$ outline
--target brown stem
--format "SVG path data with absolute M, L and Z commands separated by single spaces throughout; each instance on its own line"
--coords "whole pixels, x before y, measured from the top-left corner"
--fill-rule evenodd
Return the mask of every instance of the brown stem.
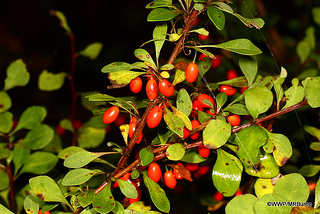
M 72 103 L 70 120 L 72 123 L 73 124 L 75 117 L 76 107 L 77 95 L 75 87 L 74 78 L 75 66 L 75 62 L 78 55 L 77 54 L 75 51 L 74 38 L 74 34 L 72 33 L 70 34 L 69 35 L 70 45 L 71 55 L 71 59 L 70 72 L 68 76 L 68 79 L 70 84 L 72 96 Z M 72 142 L 72 146 L 76 146 L 76 139 L 77 137 L 75 133 L 73 136 Z

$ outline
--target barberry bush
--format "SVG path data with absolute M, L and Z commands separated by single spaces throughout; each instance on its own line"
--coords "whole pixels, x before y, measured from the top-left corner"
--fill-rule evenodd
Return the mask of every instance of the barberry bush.
M 150 12 L 146 20 L 155 25 L 150 39 L 132 52 L 137 62 L 125 62 L 121 60 L 107 64 L 101 70 L 109 80 L 108 91 L 125 91 L 126 96 L 115 96 L 108 93 L 92 92 L 80 93 L 75 90 L 74 74 L 76 62 L 79 56 L 95 60 L 103 47 L 101 43 L 91 43 L 84 50 L 76 51 L 74 47 L 74 35 L 63 13 L 51 10 L 51 15 L 58 19 L 71 43 L 71 72 L 52 73 L 44 70 L 38 78 L 38 90 L 47 91 L 60 90 L 66 80 L 70 81 L 72 100 L 72 112 L 69 118 L 62 118 L 58 125 L 44 124 L 48 112 L 44 106 L 33 105 L 23 111 L 16 121 L 10 110 L 13 102 L 10 93 L 11 88 L 27 86 L 30 78 L 27 66 L 21 58 L 13 62 L 8 67 L 3 89 L 0 93 L 0 167 L 1 213 L 161 213 L 196 213 L 199 209 L 205 212 L 238 213 L 319 213 L 319 189 L 316 177 L 320 170 L 320 165 L 308 163 L 304 166 L 298 166 L 297 161 L 311 156 L 298 151 L 294 136 L 286 130 L 304 135 L 300 130 L 290 130 L 290 118 L 285 116 L 291 112 L 312 111 L 318 115 L 320 80 L 318 73 L 320 63 L 316 35 L 320 22 L 319 7 L 312 8 L 313 24 L 306 28 L 305 38 L 298 43 L 296 49 L 300 62 L 299 73 L 288 72 L 284 66 L 266 73 L 262 66 L 265 53 L 259 47 L 260 42 L 241 37 L 229 36 L 227 19 L 235 17 L 238 25 L 245 25 L 248 31 L 261 32 L 265 24 L 264 20 L 258 17 L 245 17 L 234 10 L 231 1 L 187 0 L 155 0 L 145 6 Z M 319 152 L 320 131 L 317 127 L 300 123 L 301 127 L 312 141 L 309 148 Z M 76 120 L 75 111 L 79 95 L 84 107 L 93 113 L 86 123 Z M 121 137 L 117 142 L 108 142 L 111 124 L 115 125 Z M 33 174 L 20 189 L 15 188 L 16 181 L 24 174 Z M 60 139 L 70 133 L 67 144 Z M 214 26 L 214 30 L 207 30 L 208 21 Z M 319 161 L 319 157 L 315 157 L 313 161 Z

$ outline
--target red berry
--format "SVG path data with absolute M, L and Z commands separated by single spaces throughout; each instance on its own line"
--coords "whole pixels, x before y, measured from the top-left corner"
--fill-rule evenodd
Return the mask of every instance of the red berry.
M 198 66 L 196 63 L 189 63 L 187 67 L 186 68 L 185 74 L 186 80 L 190 83 L 194 82 L 197 79 L 199 71 Z
M 158 86 L 160 91 L 164 96 L 168 96 L 168 97 L 173 95 L 174 93 L 174 87 L 168 80 L 164 79 L 159 82 L 159 86 Z
M 175 177 L 174 176 L 172 171 L 166 171 L 164 174 L 164 181 L 167 187 L 172 188 L 170 189 L 174 189 L 177 183 L 177 181 Z
M 139 93 L 141 91 L 142 87 L 142 79 L 139 77 L 137 77 L 131 80 L 129 85 L 130 89 L 133 93 Z
M 232 115 L 227 116 L 227 119 L 231 126 L 239 126 L 241 122 L 241 119 L 239 115 L 234 114 Z
M 194 129 L 200 125 L 201 123 L 197 120 L 193 120 L 191 121 L 192 127 L 192 129 Z M 190 136 L 190 137 L 192 140 L 196 140 L 200 135 L 200 131 L 199 131 L 195 133 Z
M 215 56 L 216 58 L 211 59 L 211 68 L 215 69 L 216 68 L 217 68 L 222 64 L 221 55 L 219 55 L 219 54 Z
M 174 177 L 178 180 L 184 179 L 183 178 L 183 177 L 176 169 L 172 169 L 174 170 L 172 171 L 174 175 Z M 182 163 L 178 163 L 175 165 L 183 166 L 183 164 Z
M 199 101 L 200 100 L 194 100 L 192 104 L 192 109 L 200 111 L 203 111 L 203 107 Z
M 198 177 L 200 177 L 207 174 L 211 169 L 211 166 L 209 165 L 201 165 L 197 170 L 197 172 L 196 170 L 194 174 L 195 178 L 197 174 Z
M 190 132 L 185 126 L 183 129 L 183 138 L 185 139 L 189 137 Z
M 65 135 L 66 131 L 65 129 L 60 126 L 60 125 L 59 123 L 56 127 L 56 132 L 57 132 L 59 136 L 61 136 Z
M 234 195 L 235 197 L 243 194 L 241 189 L 239 188 Z
M 197 25 L 199 22 L 199 18 L 197 16 L 192 23 L 192 26 Z
M 198 58 L 200 60 L 204 60 L 205 57 L 207 57 L 205 54 L 201 53 Z
M 115 121 L 117 118 L 119 114 L 119 110 L 120 111 L 118 106 L 113 106 L 111 107 L 105 111 L 104 115 L 103 116 L 103 123 L 108 124 L 109 124 Z
M 240 90 L 240 94 L 243 94 L 246 89 L 248 89 L 248 87 L 241 87 Z
M 212 104 L 212 106 L 214 106 L 214 102 L 215 103 L 212 97 L 206 94 L 203 94 L 199 95 L 197 99 L 198 99 L 199 103 L 205 108 L 213 108 L 207 104 L 203 102 L 203 100 L 207 100 L 211 102 Z
M 199 146 L 198 147 L 198 151 L 200 155 L 204 158 L 205 158 L 209 157 L 210 153 L 210 149 L 209 149 L 203 145 Z
M 213 198 L 217 201 L 222 201 L 224 197 L 223 194 L 217 191 L 213 196 Z
M 239 77 L 238 76 L 235 70 L 231 69 L 229 71 L 228 69 L 226 76 L 228 81 L 229 80 Z
M 130 138 L 132 138 L 135 131 L 136 126 L 136 122 L 131 122 L 130 120 L 129 126 L 129 130 L 128 134 Z M 143 137 L 142 131 L 139 136 L 137 141 L 135 142 L 138 144 L 140 143 Z
M 158 89 L 157 82 L 152 78 L 149 80 L 148 81 L 146 85 L 146 93 L 149 99 L 152 101 L 157 97 L 158 93 Z
M 157 181 L 158 183 L 161 177 L 161 169 L 159 165 L 155 162 L 152 163 L 151 162 L 148 168 L 148 177 L 153 180 L 153 181 L 157 183 Z
M 41 208 L 38 212 L 38 214 L 50 214 L 50 211 L 42 212 L 41 213 Z
M 199 168 L 199 164 L 197 163 L 185 163 L 184 167 L 185 165 L 185 169 L 186 168 L 190 171 L 195 171 Z
M 224 93 L 228 96 L 231 96 L 235 94 L 237 90 L 235 90 L 237 89 L 233 87 L 228 85 L 220 85 L 219 87 L 219 91 Z
M 142 196 L 142 191 L 140 187 L 136 187 L 137 192 L 138 194 L 137 198 L 133 199 L 134 198 L 129 198 L 129 203 L 131 204 L 135 202 L 140 201 Z
M 214 114 L 216 113 L 212 112 L 209 108 L 206 112 L 212 116 L 216 115 Z
M 114 122 L 114 124 L 116 127 L 120 127 L 122 125 L 126 123 L 126 119 L 124 115 L 125 114 L 119 114 L 119 115 Z
M 210 38 L 210 37 L 208 34 L 207 36 L 202 34 L 199 34 L 199 39 L 202 40 L 209 40 Z
M 73 127 L 76 131 L 77 130 L 82 126 L 82 122 L 79 120 L 74 120 L 73 123 Z
M 315 189 L 317 184 L 313 182 L 308 184 L 310 192 L 311 191 Z
M 157 106 L 153 107 L 150 111 L 147 116 L 147 124 L 149 128 L 153 128 L 157 127 L 160 123 L 162 119 L 163 112 L 160 106 Z

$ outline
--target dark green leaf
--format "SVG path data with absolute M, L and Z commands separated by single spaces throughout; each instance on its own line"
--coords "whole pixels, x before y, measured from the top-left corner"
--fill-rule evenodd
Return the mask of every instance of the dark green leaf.
M 152 200 L 152 201 L 157 208 L 161 211 L 167 213 L 169 213 L 170 209 L 170 203 L 168 199 L 164 190 L 158 184 L 148 177 L 146 173 L 143 173 L 143 179 L 144 183 L 148 189 L 148 191 Z
M 95 192 L 91 190 L 84 191 L 77 196 L 79 197 L 77 197 L 79 202 L 82 207 L 86 207 L 90 205 L 93 201 L 95 197 Z
M 241 176 L 243 168 L 243 167 L 239 159 L 221 149 L 217 149 L 217 159 L 214 165 L 212 172 L 212 177 L 213 183 L 217 190 L 227 197 L 233 196 L 238 189 L 241 181 Z
M 289 107 L 298 103 L 302 101 L 304 97 L 304 89 L 303 87 L 298 85 L 299 84 L 299 80 L 297 78 L 293 78 L 291 82 L 292 82 L 292 86 L 284 92 L 285 94 L 286 100 L 286 104 L 283 108 L 283 109 Z
M 0 91 L 0 113 L 7 111 L 12 106 L 12 102 L 10 96 L 6 93 L 8 92 L 2 91 Z
M 112 194 L 111 189 L 111 182 L 108 182 L 107 186 L 100 191 L 96 196 L 93 202 L 93 208 L 99 213 L 108 213 L 112 211 L 114 209 L 115 205 L 115 200 Z
M 219 112 L 222 107 L 226 102 L 228 98 L 226 94 L 224 93 L 219 93 L 216 97 L 217 108 L 217 112 Z
M 0 114 L 0 132 L 4 133 L 8 133 L 11 129 L 13 124 L 13 114 L 10 112 L 6 111 L 1 113 Z M 1 106 L 1 102 L 0 104 Z
M 244 104 L 236 103 L 232 105 L 225 108 L 224 111 L 228 111 L 234 114 L 241 115 L 249 115 L 250 113 L 249 114 L 248 110 Z
M 79 168 L 84 166 L 88 164 L 97 158 L 101 156 L 109 154 L 108 152 L 103 152 L 97 153 L 86 151 L 79 151 L 68 155 L 64 162 L 64 166 L 70 168 Z
M 142 165 L 145 166 L 149 165 L 153 160 L 154 159 L 154 155 L 152 149 L 149 147 L 145 147 L 143 148 L 139 151 L 139 155 L 141 160 Z
M 305 95 L 309 105 L 313 108 L 315 108 L 320 107 L 320 95 L 319 91 L 320 87 L 320 77 L 308 77 L 307 79 L 302 82 L 302 83 L 305 88 Z
M 22 113 L 22 114 L 14 131 L 15 132 L 21 129 L 28 129 L 30 130 L 38 126 L 43 120 L 46 116 L 47 113 L 45 108 L 40 106 L 32 106 L 28 108 Z
M 161 23 L 156 26 L 153 32 L 153 36 L 155 47 L 156 57 L 156 61 L 158 65 L 158 61 L 160 54 L 160 52 L 164 43 L 166 37 L 167 29 L 167 24 L 165 23 Z M 167 70 L 169 69 L 164 69 Z
M 305 165 L 302 167 L 301 168 L 299 171 L 300 174 L 306 177 L 312 177 L 316 175 L 320 170 L 320 165 L 308 164 L 310 165 Z
M 214 2 L 215 5 L 219 7 L 220 10 L 230 13 L 233 13 L 233 9 L 227 4 L 222 2 Z
M 78 145 L 83 148 L 95 148 L 99 146 L 103 141 L 105 138 L 106 133 L 105 128 L 97 128 L 89 126 L 88 126 L 79 130 L 79 135 L 77 141 L 78 141 Z
M 239 65 L 242 71 L 246 77 L 248 84 L 249 88 L 250 87 L 255 79 L 258 69 L 258 65 L 255 57 L 242 56 L 239 60 Z
M 262 87 L 261 86 L 253 88 L 252 88 L 245 90 L 244 95 L 245 93 L 245 100 L 246 106 L 251 115 L 254 119 L 258 118 L 259 114 L 264 113 L 271 107 L 273 100 L 273 95 L 271 91 L 266 87 Z
M 66 78 L 68 74 L 64 72 L 57 73 L 53 73 L 46 71 L 48 70 L 43 70 L 39 77 L 38 82 L 38 86 L 40 90 L 45 91 L 52 91 L 60 89 L 63 85 L 64 81 Z
M 135 186 L 131 183 L 127 181 L 119 179 L 116 181 L 118 181 L 121 192 L 127 197 L 129 198 L 133 198 L 133 199 L 138 197 L 138 193 Z
M 22 143 L 25 146 L 30 149 L 34 150 L 38 150 L 43 148 L 50 143 L 50 142 L 53 138 L 54 134 L 54 132 L 50 126 L 42 124 L 34 128 L 30 131 L 27 134 L 25 138 Z
M 5 169 L 0 169 L 0 190 L 4 190 L 5 189 L 9 186 L 10 180 L 8 174 L 7 174 Z
M 92 177 L 97 174 L 101 173 L 101 171 L 99 170 L 93 170 L 82 168 L 78 168 L 80 169 L 75 169 L 68 172 L 62 180 L 62 185 L 67 186 L 76 186 L 82 184 L 86 182 Z
M 29 82 L 30 76 L 29 72 L 27 70 L 25 63 L 20 59 L 18 59 L 10 64 L 7 69 L 7 77 L 5 78 L 5 82 L 4 89 L 5 91 L 13 88 L 17 86 L 24 86 Z
M 223 12 L 215 6 L 214 5 L 210 5 L 207 10 L 207 14 L 210 19 L 215 26 L 216 26 L 218 30 L 223 30 L 223 29 L 225 25 L 225 17 Z
M 192 110 L 192 102 L 188 93 L 186 89 L 182 88 L 179 92 L 177 96 L 176 103 L 177 109 L 178 109 L 184 113 L 185 115 L 189 116 Z
M 155 0 L 151 2 L 147 5 L 146 6 L 147 9 L 152 9 L 162 7 L 174 7 L 173 3 L 172 5 L 172 0 Z
M 205 58 L 204 59 L 197 62 L 197 63 L 199 70 L 198 80 L 201 80 L 202 78 L 209 69 L 210 69 L 211 65 L 211 59 L 207 57 Z
M 151 22 L 162 21 L 167 21 L 172 19 L 178 15 L 180 14 L 180 12 L 176 10 L 172 10 L 165 8 L 155 8 L 157 9 L 153 9 L 149 14 L 147 18 L 147 21 Z
M 106 73 L 108 73 L 118 71 L 128 71 L 132 69 L 137 68 L 137 67 L 128 63 L 124 62 L 115 62 L 111 63 L 107 65 L 102 68 L 101 72 Z
M 276 93 L 277 97 L 277 110 L 279 110 L 280 106 L 279 106 L 284 94 L 284 89 L 283 91 L 282 85 L 285 80 L 285 79 L 287 76 L 287 71 L 282 67 L 281 66 L 281 71 L 279 76 L 277 78 L 274 83 L 274 89 Z
M 310 55 L 311 51 L 311 48 L 309 42 L 305 40 L 303 40 L 299 42 L 297 46 L 297 50 L 296 50 L 298 55 L 300 59 L 300 63 L 302 64 L 303 63 L 307 60 Z
M 13 155 L 14 171 L 14 175 L 17 175 L 18 172 L 29 156 L 30 154 L 30 149 L 28 149 L 25 147 L 20 143 L 16 144 L 13 150 Z
M 26 159 L 24 164 L 19 174 L 26 173 L 40 174 L 44 174 L 52 170 L 55 166 L 58 161 L 58 158 L 53 153 L 41 151 L 37 151 L 39 152 L 35 152 L 32 154 Z
M 57 157 L 61 159 L 65 159 L 72 154 L 80 152 L 87 151 L 84 149 L 79 147 L 73 146 L 69 146 L 71 147 L 68 147 L 59 152 L 59 153 Z
M 206 159 L 201 156 L 197 151 L 193 150 L 187 150 L 184 156 L 180 161 L 190 163 L 200 163 L 206 160 Z
M 222 85 L 228 85 L 236 87 L 247 87 L 248 85 L 248 84 L 247 80 L 245 76 L 241 76 L 230 80 L 225 80 L 217 83 L 217 84 Z

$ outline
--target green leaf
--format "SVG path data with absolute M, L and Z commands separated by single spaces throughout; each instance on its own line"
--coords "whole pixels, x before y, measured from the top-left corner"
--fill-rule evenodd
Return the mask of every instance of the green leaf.
M 108 89 L 112 89 L 124 87 L 129 84 L 131 80 L 143 74 L 146 74 L 146 72 L 125 71 L 124 71 L 116 71 L 109 73 L 108 77 L 112 85 L 108 86 Z
M 13 114 L 7 111 L 0 113 L 0 132 L 5 133 L 9 133 L 9 132 L 11 129 L 13 125 Z
M 32 106 L 28 108 L 27 108 L 22 114 L 14 131 L 15 132 L 22 129 L 26 129 L 30 130 L 40 125 L 40 124 L 46 116 L 47 113 L 45 108 L 40 106 Z
M 313 108 L 315 108 L 320 107 L 320 95 L 319 91 L 320 87 L 320 77 L 309 77 L 302 82 L 302 83 L 305 88 L 305 95 L 309 105 Z
M 277 182 L 274 187 L 274 193 L 277 193 L 285 197 L 290 201 L 298 201 L 302 203 L 307 201 L 309 196 L 309 187 L 306 181 L 302 175 L 297 173 L 293 173 L 285 175 L 282 178 L 277 180 Z
M 233 12 L 232 6 L 231 8 L 228 4 L 221 2 L 214 2 L 215 5 L 219 7 L 220 10 L 230 13 L 234 13 Z
M 241 176 L 243 168 L 243 167 L 239 159 L 221 149 L 217 149 L 217 159 L 214 165 L 212 172 L 212 177 L 213 183 L 217 190 L 223 194 L 224 196 L 229 197 L 233 196 L 238 189 L 241 181 Z
M 138 193 L 135 186 L 131 183 L 127 181 L 119 179 L 117 180 L 119 184 L 119 186 L 121 191 L 126 197 L 135 199 L 136 198 L 138 197 Z
M 260 161 L 259 157 L 260 155 L 259 151 L 261 146 L 265 144 L 267 141 L 267 135 L 265 131 L 261 128 L 258 126 L 252 126 L 246 128 L 242 130 L 237 134 L 234 142 L 238 145 L 237 154 L 239 158 L 245 166 L 250 166 L 258 164 Z
M 171 145 L 167 148 L 166 152 L 167 154 L 167 158 L 170 160 L 177 161 L 183 158 L 185 154 L 186 147 L 183 145 L 179 143 L 176 143 Z
M 101 156 L 109 154 L 109 152 L 98 152 L 100 153 L 95 152 L 83 151 L 79 150 L 81 151 L 78 151 L 68 155 L 65 160 L 64 162 L 64 166 L 70 168 L 79 168 L 85 166 L 97 158 Z M 61 156 L 61 154 L 58 155 Z
M 156 69 L 157 68 L 151 56 L 145 49 L 139 48 L 135 50 L 134 53 L 135 57 L 141 60 L 141 61 L 148 62 L 152 67 Z
M 319 207 L 320 201 L 320 193 L 319 195 L 320 187 L 320 182 L 318 179 L 317 184 L 315 190 L 315 201 L 314 208 L 315 208 Z
M 65 198 L 59 187 L 52 178 L 51 178 L 47 176 L 38 176 L 30 179 L 29 182 L 31 190 L 33 191 L 35 195 L 41 199 L 46 202 L 61 202 L 68 205 L 70 208 L 71 206 Z
M 164 21 L 168 21 L 172 19 L 178 15 L 180 14 L 180 12 L 176 10 L 171 10 L 167 8 L 156 8 L 151 11 L 147 17 L 147 21 L 151 22 Z
M 153 160 L 154 159 L 154 155 L 152 149 L 149 147 L 145 147 L 143 148 L 139 151 L 139 155 L 141 160 L 142 166 L 146 166 L 150 164 Z
M 232 105 L 225 108 L 224 111 L 228 111 L 234 114 L 241 115 L 248 115 L 250 114 L 248 110 L 244 104 L 236 103 Z
M 263 154 L 265 155 L 261 154 L 259 156 L 258 164 L 249 166 L 246 166 L 245 169 L 246 173 L 252 176 L 254 176 L 262 178 L 272 178 L 278 175 L 279 173 L 279 167 L 276 162 L 274 158 L 271 154 L 267 153 Z
M 317 128 L 312 126 L 306 126 L 308 125 L 304 126 L 304 130 L 311 135 L 317 138 L 319 142 L 320 140 L 320 129 Z
M 170 209 L 170 203 L 168 199 L 164 190 L 158 184 L 148 177 L 146 173 L 143 173 L 143 179 L 144 183 L 148 189 L 148 191 L 152 200 L 152 201 L 157 208 L 161 211 L 167 213 L 169 213 Z
M 0 190 L 4 190 L 5 189 L 9 186 L 10 182 L 10 180 L 8 174 L 7 174 L 5 169 L 0 169 Z
M 95 43 L 90 44 L 83 50 L 77 53 L 80 55 L 90 58 L 92 60 L 96 59 L 100 53 L 103 47 L 103 44 L 99 42 L 95 42 Z
M 255 213 L 271 214 L 280 213 L 278 214 L 285 213 L 290 213 L 290 212 L 292 208 L 291 206 L 276 206 L 276 203 L 283 202 L 288 202 L 289 200 L 285 197 L 279 194 L 275 193 L 270 193 L 272 194 L 267 194 L 262 196 L 255 204 L 254 207 Z
M 214 5 L 210 5 L 207 10 L 207 14 L 210 19 L 214 25 L 215 25 L 217 29 L 221 31 L 224 28 L 225 24 L 225 17 L 223 12 L 215 6 Z
M 287 77 L 287 72 L 285 68 L 281 67 L 281 71 L 279 76 L 277 78 L 274 83 L 274 89 L 276 93 L 277 97 L 277 110 L 279 110 L 280 106 L 280 101 L 282 100 L 284 93 L 282 86 L 283 82 L 284 82 L 286 77 Z
M 188 32 L 190 33 L 193 32 L 207 36 L 209 35 L 209 31 L 208 31 L 204 28 L 197 28 L 199 29 L 195 29 Z
M 320 26 L 320 7 L 316 7 L 312 8 L 312 13 L 314 22 Z
M 92 177 L 97 174 L 99 174 L 102 172 L 99 170 L 93 170 L 82 168 L 78 168 L 80 169 L 75 169 L 68 172 L 62 180 L 62 185 L 67 186 L 76 186 L 84 183 L 88 181 Z
M 60 25 L 65 31 L 66 29 L 66 31 L 69 36 L 72 32 L 67 22 L 67 20 L 65 16 L 61 11 L 52 10 L 51 9 L 50 14 L 55 16 L 59 19 L 60 23 Z
M 304 89 L 302 86 L 298 86 L 299 82 L 300 81 L 296 78 L 295 78 L 293 79 L 292 80 L 292 86 L 284 92 L 285 94 L 286 100 L 286 104 L 283 108 L 283 109 L 289 107 L 298 103 L 302 101 L 304 97 Z
M 106 133 L 104 128 L 97 128 L 89 126 L 88 126 L 79 130 L 79 135 L 77 141 L 78 141 L 78 145 L 83 148 L 95 148 L 97 147 L 104 141 Z
M 222 107 L 226 102 L 228 98 L 228 96 L 224 93 L 219 93 L 216 97 L 216 104 L 217 106 L 216 111 L 219 112 Z
M 53 153 L 41 151 L 37 151 L 32 154 L 26 159 L 22 168 L 19 174 L 28 173 L 39 174 L 43 174 L 47 173 L 53 169 L 57 163 L 58 162 L 58 158 Z
M 179 83 L 183 82 L 185 79 L 185 71 L 183 71 L 178 69 L 177 68 L 174 76 L 174 80 L 172 84 L 174 86 L 178 84 Z
M 62 119 L 59 124 L 63 129 L 70 131 L 73 133 L 75 133 L 75 130 L 74 130 L 72 122 L 71 123 L 70 119 Z
M 23 143 L 17 143 L 14 148 L 13 151 L 13 157 L 14 171 L 14 175 L 17 175 L 18 172 L 29 156 L 30 154 L 30 149 L 28 149 L 21 144 Z
M 214 45 L 206 45 L 198 46 L 198 48 L 220 48 L 226 50 L 243 55 L 257 55 L 262 53 L 262 51 L 253 44 L 250 40 L 246 39 L 234 39 L 236 40 L 231 40 L 220 44 Z
M 258 200 L 254 195 L 250 194 L 246 194 L 244 195 L 240 195 L 236 197 L 233 198 L 227 205 L 225 209 L 226 214 L 235 214 L 233 213 L 242 214 L 255 214 L 254 207 L 255 204 Z
M 210 68 L 211 66 L 211 59 L 207 57 L 205 58 L 204 59 L 197 62 L 197 63 L 199 70 L 198 80 L 201 80 L 202 78 Z
M 166 144 L 168 140 L 169 140 L 172 135 L 173 134 L 171 130 L 167 129 L 167 128 L 162 126 L 158 126 L 157 129 L 158 133 L 158 137 L 160 141 L 161 144 Z
M 201 156 L 197 151 L 193 150 L 187 150 L 185 153 L 184 157 L 179 161 L 190 163 L 200 163 L 205 161 L 206 159 Z
M 108 182 L 107 186 L 100 191 L 96 196 L 92 204 L 94 209 L 99 213 L 108 213 L 112 211 L 114 209 L 115 205 L 115 200 L 112 194 L 111 189 L 111 182 Z
M 162 7 L 174 7 L 174 5 L 173 5 L 171 0 L 155 0 L 151 2 L 147 5 L 146 6 L 147 9 L 152 9 Z
M 312 142 L 309 147 L 310 148 L 315 151 L 320 151 L 320 142 Z
M 176 115 L 167 108 L 165 107 L 164 111 L 164 115 L 163 117 L 170 130 L 175 133 L 180 137 L 183 137 L 183 128 L 185 125 L 185 123 Z
M 301 168 L 299 171 L 300 174 L 306 177 L 312 177 L 318 174 L 320 170 L 320 165 L 316 165 L 310 164 L 309 165 L 305 165 L 302 167 Z
M 53 139 L 54 133 L 53 129 L 47 125 L 42 124 L 29 131 L 26 136 L 22 143 L 25 146 L 30 149 L 34 150 L 38 150 L 43 148 L 50 143 L 51 140 Z
M 285 164 L 291 156 L 292 154 L 292 148 L 291 144 L 289 140 L 285 135 L 268 132 L 268 141 L 272 143 L 274 146 L 273 151 L 273 155 L 277 164 L 280 166 L 284 166 Z
M 255 57 L 247 57 L 243 56 L 239 58 L 239 65 L 242 71 L 246 77 L 248 84 L 249 88 L 251 86 L 254 81 L 255 80 L 258 69 L 258 65 Z
M 23 203 L 25 211 L 27 211 L 27 213 L 38 213 L 39 211 L 39 203 L 38 205 L 37 200 L 33 195 L 29 194 L 25 197 L 24 204 Z
M 165 64 L 161 66 L 160 70 L 162 71 L 166 71 L 174 69 L 174 65 L 172 64 Z
M 39 77 L 38 82 L 39 89 L 43 91 L 52 91 L 60 89 L 63 85 L 64 81 L 66 78 L 68 74 L 64 72 L 56 73 L 56 74 L 46 71 L 48 70 L 43 70 Z
M 12 212 L 4 206 L 5 205 L 0 204 L 0 213 L 5 214 L 15 214 Z
M 254 185 L 255 193 L 256 194 L 258 198 L 260 198 L 264 195 L 273 193 L 274 185 L 271 178 L 266 179 L 258 178 L 255 183 Z
M 4 90 L 6 91 L 13 88 L 17 86 L 24 86 L 29 82 L 30 76 L 26 68 L 26 66 L 22 59 L 18 59 L 10 64 L 7 69 L 7 76 L 5 80 Z
M 300 62 L 301 64 L 305 62 L 308 58 L 310 56 L 311 50 L 310 44 L 305 40 L 303 40 L 298 43 L 297 48 L 296 50 L 298 55 L 300 59 Z
M 239 19 L 248 27 L 252 28 L 255 27 L 257 29 L 261 29 L 264 25 L 265 23 L 263 19 L 259 18 L 248 18 L 244 17 L 241 15 L 236 13 L 232 13 L 232 15 L 236 16 Z
M 315 31 L 314 27 L 310 26 L 306 29 L 305 33 L 306 35 L 304 39 L 305 40 L 309 43 L 311 49 L 314 50 L 316 45 L 315 35 Z
M 84 151 L 86 151 L 85 149 L 75 146 L 72 146 L 68 147 L 59 152 L 60 153 L 56 156 L 61 159 L 65 159 L 72 154 Z
M 93 201 L 95 197 L 95 192 L 92 190 L 88 190 L 81 192 L 78 196 L 78 198 L 77 196 L 79 202 L 82 207 L 86 207 L 90 205 Z
M 182 88 L 178 93 L 176 101 L 177 110 L 178 109 L 184 113 L 185 115 L 189 116 L 192 110 L 192 102 L 188 93 L 186 89 Z
M 156 57 L 156 61 L 158 65 L 159 55 L 160 57 L 160 52 L 164 43 L 166 37 L 167 29 L 167 24 L 165 23 L 161 23 L 156 26 L 153 32 L 153 36 L 155 47 Z
M 227 80 L 226 80 L 219 82 L 216 84 L 223 85 L 228 85 L 236 87 L 247 87 L 248 85 L 248 84 L 247 80 L 245 76 L 241 76 L 233 79 Z
M 10 96 L 6 93 L 8 92 L 2 91 L 0 91 L 0 113 L 7 111 L 12 106 L 12 102 Z
M 111 63 L 107 65 L 102 68 L 101 72 L 106 73 L 108 73 L 118 71 L 128 71 L 132 69 L 137 68 L 137 67 L 125 62 L 114 62 L 112 63 Z
M 245 90 L 244 95 L 245 93 L 245 100 L 246 106 L 248 110 L 253 118 L 254 119 L 258 118 L 259 114 L 266 112 L 271 106 L 273 101 L 273 95 L 271 91 L 266 87 L 262 87 L 260 86 L 258 87 L 252 88 Z
M 172 109 L 174 114 L 178 117 L 184 122 L 184 126 L 190 130 L 192 129 L 192 125 L 190 120 L 188 116 L 178 109 L 173 106 L 171 106 Z
M 225 144 L 231 135 L 231 125 L 225 121 L 217 119 L 213 119 L 208 123 L 206 127 L 203 131 L 203 143 L 207 148 L 212 149 L 216 149 L 220 147 Z

